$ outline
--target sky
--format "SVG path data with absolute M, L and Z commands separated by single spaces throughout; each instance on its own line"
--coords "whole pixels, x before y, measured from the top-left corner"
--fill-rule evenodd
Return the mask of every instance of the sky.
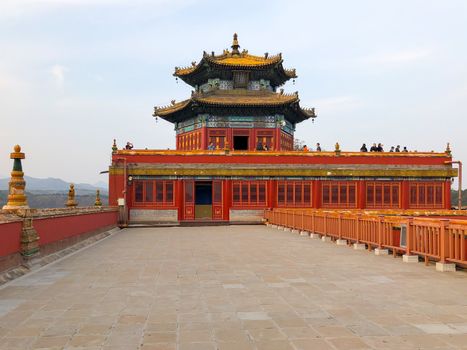
M 188 98 L 192 88 L 172 76 L 175 66 L 186 66 L 201 59 L 203 51 L 220 53 L 231 45 L 233 33 L 237 31 L 241 48 L 258 55 L 282 53 L 285 68 L 296 68 L 298 79 L 283 86 L 286 92 L 299 91 L 302 107 L 315 107 L 318 117 L 314 123 L 307 121 L 297 125 L 296 137 L 313 147 L 318 142 L 329 151 L 337 141 L 344 151 L 358 151 L 362 143 L 382 142 L 386 148 L 399 144 L 418 151 L 445 151 L 447 141 L 451 143 L 455 160 L 467 161 L 467 0 L 368 0 L 288 1 L 134 0 L 0 0 L 0 177 L 8 177 L 13 164 L 8 155 L 15 144 L 20 144 L 27 155 L 22 167 L 27 175 L 35 177 L 58 177 L 67 181 L 94 183 L 107 180 L 107 176 L 98 174 L 109 167 L 113 138 L 121 148 L 129 140 L 138 148 L 163 149 L 176 147 L 173 124 L 152 118 L 153 107 Z

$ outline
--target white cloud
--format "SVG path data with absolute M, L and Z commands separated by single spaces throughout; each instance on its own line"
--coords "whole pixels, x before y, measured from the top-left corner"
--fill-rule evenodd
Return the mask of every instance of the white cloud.
M 366 56 L 361 58 L 361 62 L 367 64 L 376 64 L 399 65 L 406 64 L 422 60 L 433 54 L 433 50 L 424 48 L 420 48 L 416 49 L 394 52 L 390 52 L 374 54 Z
M 67 70 L 69 69 L 65 67 L 60 65 L 55 65 L 51 68 L 50 72 L 58 88 L 64 87 L 63 86 L 65 79 L 65 72 L 69 71 Z

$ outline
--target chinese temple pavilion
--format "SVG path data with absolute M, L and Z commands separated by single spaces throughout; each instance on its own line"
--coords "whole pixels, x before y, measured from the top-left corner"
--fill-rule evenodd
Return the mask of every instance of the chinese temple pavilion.
M 451 180 L 457 173 L 450 163 L 452 159 L 449 148 L 445 152 L 369 153 L 341 151 L 338 144 L 333 152 L 306 152 L 293 150 L 295 128 L 298 123 L 316 117 L 314 109 L 301 108 L 298 93 L 287 94 L 280 86 L 297 77 L 295 69 L 284 69 L 282 54 L 257 56 L 241 49 L 235 33 L 231 49 L 218 54 L 204 52 L 200 61 L 185 68 L 175 67 L 174 76 L 193 87 L 191 97 L 181 102 L 172 101 L 169 106 L 155 108 L 153 115 L 174 124 L 176 135 L 176 150 L 118 150 L 114 143 L 109 183 L 109 205 L 122 204 L 131 222 L 186 222 L 194 221 L 249 222 L 259 220 L 265 208 L 278 207 L 368 209 L 449 209 Z

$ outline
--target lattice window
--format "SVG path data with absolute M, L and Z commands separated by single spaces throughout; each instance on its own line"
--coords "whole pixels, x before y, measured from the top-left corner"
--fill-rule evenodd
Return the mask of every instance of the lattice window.
M 311 181 L 278 181 L 277 186 L 277 201 L 279 207 L 311 207 Z
M 344 181 L 326 181 L 322 183 L 322 206 L 326 208 L 355 208 L 357 199 L 356 190 L 356 182 Z
M 366 182 L 366 208 L 400 208 L 400 189 L 401 185 L 400 182 Z
M 233 74 L 233 80 L 234 88 L 246 88 L 248 87 L 249 77 L 249 72 L 247 71 L 234 71 Z
M 409 199 L 409 208 L 444 208 L 444 190 L 443 192 L 444 183 L 440 182 L 411 182 L 409 186 L 409 190 L 410 194 Z
M 232 194 L 233 204 L 234 207 L 265 207 L 267 200 L 267 194 L 266 181 L 234 181 L 232 184 L 232 188 L 233 196 Z
M 134 183 L 134 202 L 143 205 L 166 206 L 174 206 L 174 181 L 154 180 L 136 180 Z

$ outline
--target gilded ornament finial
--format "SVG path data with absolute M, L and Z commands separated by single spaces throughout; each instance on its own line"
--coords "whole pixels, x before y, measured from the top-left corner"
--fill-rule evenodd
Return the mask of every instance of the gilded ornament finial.
M 112 152 L 113 153 L 117 152 L 118 148 L 116 143 L 116 139 L 113 139 Z
M 448 141 L 445 152 L 447 155 L 451 155 L 451 151 L 450 144 Z
M 335 153 L 338 157 L 340 155 L 341 151 L 340 146 L 338 142 L 336 142 L 335 147 Z
M 25 193 L 25 189 L 26 183 L 24 179 L 24 173 L 22 170 L 22 165 L 21 160 L 25 158 L 25 154 L 21 152 L 21 147 L 18 145 L 14 145 L 14 152 L 10 153 L 10 159 L 14 159 L 13 168 L 11 172 L 11 177 L 9 183 L 9 193 L 7 203 L 3 208 L 5 210 L 28 209 L 27 199 Z
M 100 197 L 100 191 L 98 188 L 96 191 L 96 197 L 95 201 L 94 206 L 102 206 L 102 203 Z
M 72 182 L 69 187 L 68 196 L 68 198 L 66 204 L 67 207 L 76 207 L 78 204 L 75 199 L 75 192 L 74 185 Z
M 238 37 L 237 33 L 234 33 L 233 38 L 233 42 L 231 47 L 232 49 L 232 55 L 240 55 L 240 51 L 239 50 L 240 46 L 238 42 Z

